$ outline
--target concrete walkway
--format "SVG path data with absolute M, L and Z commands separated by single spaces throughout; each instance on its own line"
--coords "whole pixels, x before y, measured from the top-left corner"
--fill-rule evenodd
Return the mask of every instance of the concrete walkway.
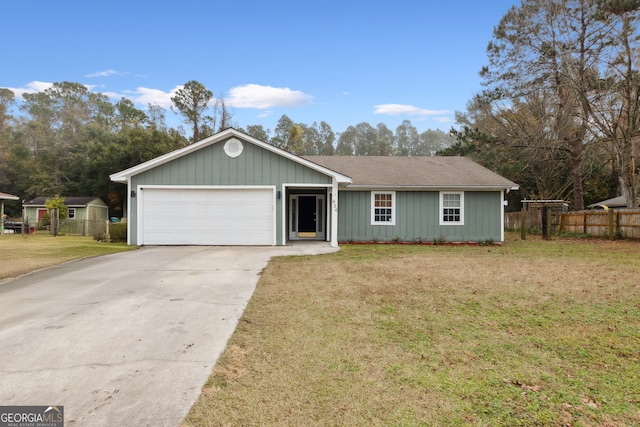
M 253 292 L 261 271 L 272 256 L 326 253 L 337 250 L 324 244 L 305 244 L 280 247 L 145 247 L 136 251 L 71 262 L 1 283 L 0 289 L 0 405 L 64 405 L 66 426 L 178 426 L 198 397 L 217 359 L 222 352 Z

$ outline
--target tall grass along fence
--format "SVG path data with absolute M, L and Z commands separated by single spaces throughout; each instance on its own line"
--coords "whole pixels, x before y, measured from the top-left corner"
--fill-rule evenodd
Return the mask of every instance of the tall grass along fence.
M 613 238 L 627 238 L 640 239 L 640 209 L 604 210 L 565 212 L 550 212 L 548 220 L 550 232 L 557 234 L 567 233 L 574 234 L 581 234 Z M 525 211 L 525 227 L 529 230 L 542 230 L 542 208 L 533 208 Z M 517 229 L 521 227 L 522 212 L 510 212 L 505 214 L 505 228 L 510 229 Z

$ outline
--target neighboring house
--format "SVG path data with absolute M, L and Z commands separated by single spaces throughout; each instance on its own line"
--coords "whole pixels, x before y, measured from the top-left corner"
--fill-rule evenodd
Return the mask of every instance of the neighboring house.
M 283 245 L 295 240 L 322 240 L 337 246 L 339 242 L 414 241 L 504 241 L 503 216 L 506 192 L 519 188 L 516 184 L 463 157 L 367 157 L 315 156 L 299 157 L 233 129 L 226 129 L 216 135 L 110 176 L 111 180 L 128 185 L 128 243 L 136 245 Z
M 64 203 L 68 210 L 67 227 L 73 232 L 81 234 L 87 234 L 91 227 L 87 224 L 93 221 L 108 221 L 108 207 L 101 198 L 91 197 L 65 197 Z M 41 223 L 48 210 L 45 203 L 48 197 L 38 197 L 22 204 L 24 212 L 23 217 L 31 224 L 36 223 Z

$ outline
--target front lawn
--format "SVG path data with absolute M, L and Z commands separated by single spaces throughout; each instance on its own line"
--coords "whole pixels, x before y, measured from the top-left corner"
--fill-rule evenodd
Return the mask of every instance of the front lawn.
M 501 247 L 374 245 L 345 245 L 340 252 L 332 255 L 276 258 L 269 263 L 238 326 L 199 399 L 183 425 L 187 426 L 328 426 L 445 426 L 632 426 L 640 424 L 640 242 L 568 239 L 519 241 L 514 239 Z
M 0 280 L 18 276 L 39 269 L 51 266 L 75 259 L 102 255 L 137 249 L 135 246 L 128 246 L 124 243 L 107 243 L 95 241 L 92 237 L 72 235 L 54 236 L 46 232 L 37 232 L 31 235 L 15 234 L 0 235 Z

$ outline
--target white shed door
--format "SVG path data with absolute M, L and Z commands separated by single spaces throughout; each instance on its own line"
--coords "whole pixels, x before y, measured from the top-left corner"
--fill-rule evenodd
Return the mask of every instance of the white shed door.
M 142 196 L 139 226 L 141 230 L 140 243 L 147 245 L 275 245 L 274 192 L 272 188 L 188 189 L 164 188 L 145 188 L 138 193 Z

